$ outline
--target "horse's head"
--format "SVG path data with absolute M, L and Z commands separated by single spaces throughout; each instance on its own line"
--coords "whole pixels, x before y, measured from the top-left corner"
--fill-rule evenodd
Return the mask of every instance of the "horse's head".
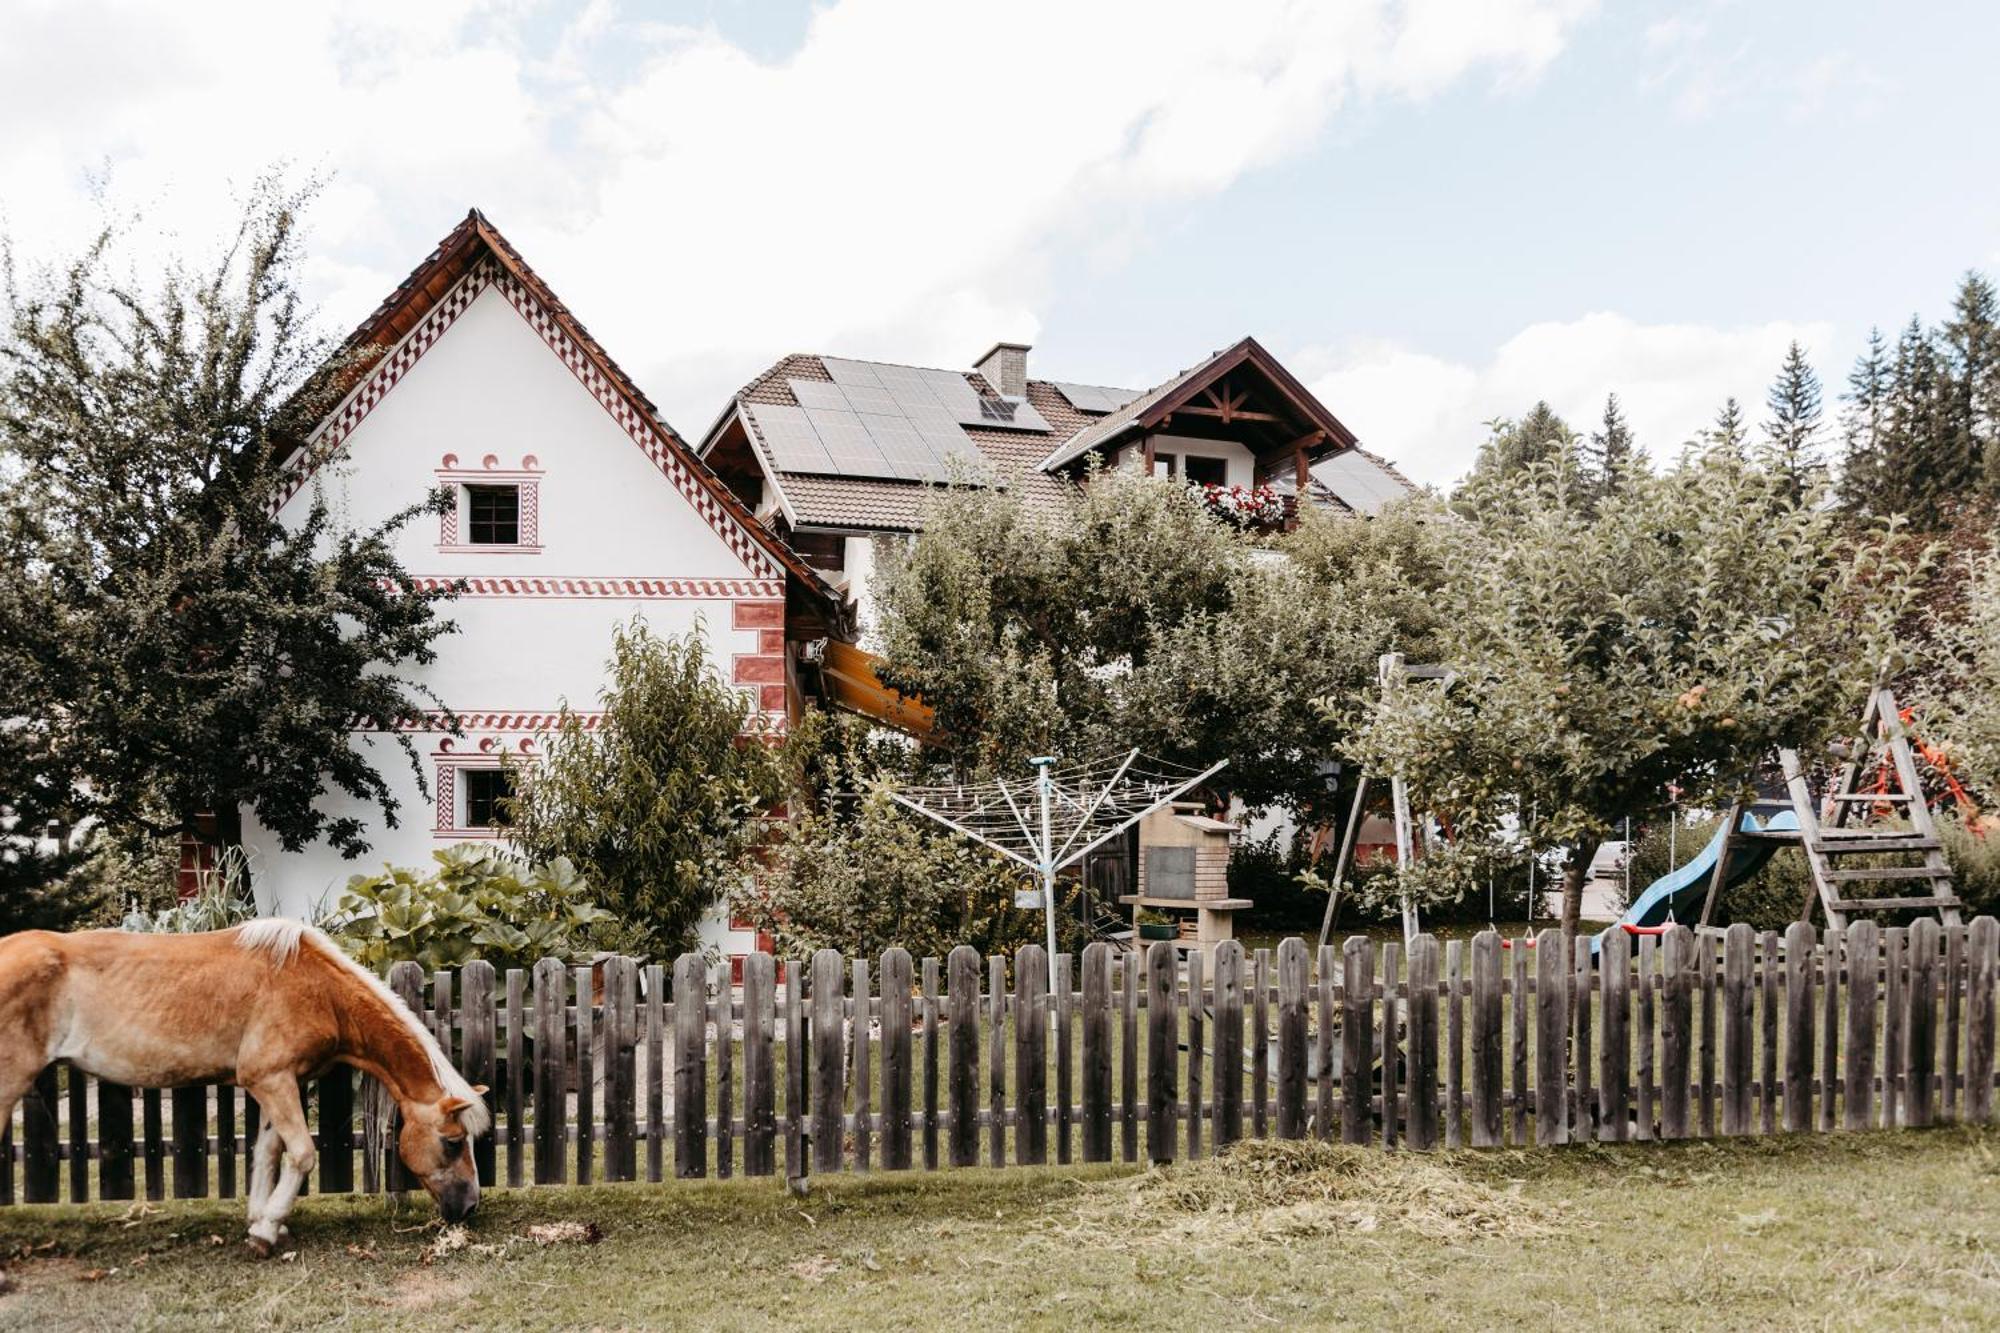
M 460 1222 L 474 1211 L 479 1201 L 479 1184 L 471 1136 L 460 1116 L 473 1103 L 448 1095 L 437 1102 L 407 1102 L 402 1105 L 403 1121 L 397 1148 L 403 1164 L 435 1199 L 446 1222 Z M 481 1086 L 473 1091 L 482 1094 L 486 1091 Z

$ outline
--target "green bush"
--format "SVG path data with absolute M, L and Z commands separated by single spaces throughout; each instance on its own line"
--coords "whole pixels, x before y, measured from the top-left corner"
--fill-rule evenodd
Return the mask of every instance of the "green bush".
M 891 946 L 902 946 L 915 957 L 944 956 L 956 945 L 969 945 L 984 954 L 1009 953 L 1025 944 L 1044 942 L 1042 912 L 1015 907 L 1014 892 L 1033 887 L 1032 877 L 1022 868 L 955 835 L 931 827 L 894 804 L 882 788 L 865 796 L 801 814 L 779 832 L 764 872 L 747 881 L 731 901 L 734 913 L 774 936 L 780 954 L 793 957 L 826 947 L 857 957 L 872 956 Z M 1061 947 L 1076 945 L 1072 914 L 1061 912 Z
M 1980 915 L 2000 915 L 2000 828 L 1974 828 L 1955 818 L 1947 817 L 1938 821 L 1943 851 L 1953 870 L 1956 894 L 1966 904 L 1966 919 Z
M 428 970 L 457 967 L 478 957 L 498 969 L 527 968 L 546 956 L 577 962 L 588 953 L 591 930 L 612 921 L 612 914 L 590 902 L 590 888 L 566 858 L 535 865 L 489 846 L 464 842 L 432 853 L 437 867 L 427 874 L 395 866 L 375 875 L 351 878 L 328 929 L 357 961 L 380 973 L 395 962 L 414 961 Z

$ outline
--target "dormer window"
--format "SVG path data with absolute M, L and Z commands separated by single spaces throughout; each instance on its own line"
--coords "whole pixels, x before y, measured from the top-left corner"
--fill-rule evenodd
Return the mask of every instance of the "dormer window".
M 503 485 L 478 484 L 465 486 L 465 505 L 467 517 L 467 541 L 473 545 L 520 545 L 520 486 L 511 484 Z

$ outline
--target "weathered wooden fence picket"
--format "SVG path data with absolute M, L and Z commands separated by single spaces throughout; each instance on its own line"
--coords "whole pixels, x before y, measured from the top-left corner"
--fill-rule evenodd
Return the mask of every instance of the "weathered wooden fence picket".
M 986 959 L 962 946 L 941 963 L 892 948 L 873 963 L 823 951 L 806 961 L 747 958 L 739 987 L 697 955 L 665 968 L 616 958 L 594 970 L 552 960 L 500 977 L 482 961 L 426 979 L 413 964 L 393 969 L 391 985 L 492 1101 L 496 1130 L 476 1151 L 482 1181 L 512 1186 L 688 1177 L 1112 1161 L 1165 1163 L 1213 1153 L 1246 1136 L 1313 1137 L 1418 1149 L 1684 1138 L 1994 1121 L 2000 922 L 1982 917 L 1966 927 L 1855 925 L 1842 933 L 1795 923 L 1782 935 L 1734 925 L 1720 939 L 1676 927 L 1659 938 L 1612 933 L 1595 959 L 1585 938 L 1566 956 L 1560 935 L 1380 944 L 1357 937 L 1312 959 L 1299 939 L 1249 955 L 1231 943 L 1207 960 L 1159 942 L 1141 956 L 1097 945 L 1058 959 L 1052 993 L 1042 948 Z M 234 1195 L 246 1186 L 258 1108 L 227 1085 L 138 1092 L 50 1067 L 0 1137 L 0 1203 Z M 321 1151 L 312 1187 L 324 1192 L 407 1188 L 392 1152 L 365 1132 L 357 1079 L 339 1069 L 308 1089 Z

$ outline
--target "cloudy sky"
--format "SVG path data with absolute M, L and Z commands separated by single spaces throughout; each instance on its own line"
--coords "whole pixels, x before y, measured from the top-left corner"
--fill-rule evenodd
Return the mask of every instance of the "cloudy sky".
M 0 219 L 22 258 L 57 257 L 95 226 L 102 195 L 187 252 L 208 247 L 245 184 L 274 162 L 329 178 L 313 218 L 311 288 L 330 326 L 354 324 L 474 204 L 488 213 L 688 435 L 700 434 L 733 388 L 783 352 L 807 349 L 962 367 L 998 337 L 1032 341 L 1035 374 L 1141 387 L 1249 332 L 1287 361 L 1364 440 L 1425 481 L 1448 482 L 1467 466 L 1486 420 L 1546 397 L 1580 423 L 1615 389 L 1654 452 L 1671 452 L 1731 393 L 1756 402 L 1792 336 L 1805 341 L 1829 381 L 1842 377 L 1869 325 L 1941 314 L 1963 269 L 2000 270 L 2000 194 L 1987 63 L 2000 41 L 2000 6 L 1787 0 L 1596 4 L 1588 0 L 1232 0 L 1227 4 L 900 0 L 537 3 L 533 0 L 0 1 Z

